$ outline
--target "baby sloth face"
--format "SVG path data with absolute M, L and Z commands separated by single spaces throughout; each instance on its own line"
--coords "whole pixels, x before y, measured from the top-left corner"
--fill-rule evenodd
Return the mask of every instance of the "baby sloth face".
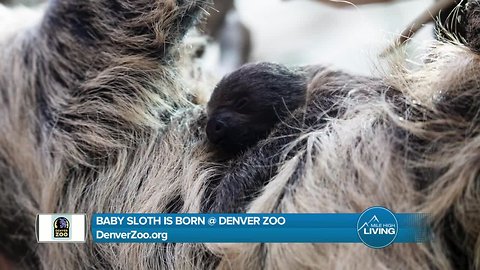
M 260 63 L 256 64 L 248 64 L 228 75 L 221 80 L 216 87 L 207 106 L 208 121 L 206 129 L 207 136 L 210 142 L 225 151 L 233 153 L 241 151 L 251 146 L 260 140 L 266 138 L 274 125 L 286 117 L 293 111 L 304 104 L 306 100 L 306 80 L 303 74 L 289 69 L 281 65 L 269 63 Z

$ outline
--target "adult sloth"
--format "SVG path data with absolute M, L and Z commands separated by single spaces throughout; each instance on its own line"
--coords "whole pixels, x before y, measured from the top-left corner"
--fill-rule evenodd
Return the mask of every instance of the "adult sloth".
M 309 74 L 311 95 L 305 111 L 296 111 L 265 139 L 235 160 L 235 164 L 220 162 L 207 145 L 204 132 L 205 116 L 202 107 L 191 103 L 177 64 L 181 39 L 208 6 L 208 2 L 197 0 L 134 0 L 82 1 L 50 1 L 45 15 L 38 24 L 23 31 L 2 33 L 0 66 L 0 252 L 12 265 L 27 268 L 63 269 L 92 268 L 200 269 L 204 268 L 289 269 L 309 268 L 328 269 L 402 268 L 461 269 L 480 267 L 479 234 L 480 230 L 479 183 L 480 140 L 479 129 L 479 63 L 477 37 L 480 8 L 473 1 L 467 11 L 467 47 L 459 44 L 438 44 L 428 62 L 414 73 L 396 69 L 383 79 L 358 77 L 321 68 L 311 69 Z M 383 205 L 397 212 L 429 212 L 433 218 L 434 240 L 428 244 L 397 244 L 382 250 L 373 250 L 361 245 L 271 244 L 219 245 L 187 244 L 95 244 L 41 245 L 35 244 L 34 221 L 36 213 L 62 212 L 197 212 L 226 204 L 241 211 L 264 212 L 359 212 L 372 205 Z M 242 182 L 247 189 L 236 188 Z

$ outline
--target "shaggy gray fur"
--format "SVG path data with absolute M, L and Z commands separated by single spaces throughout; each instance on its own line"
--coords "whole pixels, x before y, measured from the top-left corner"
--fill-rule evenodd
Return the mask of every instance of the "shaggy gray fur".
M 372 269 L 472 269 L 480 267 L 480 164 L 480 56 L 475 53 L 479 47 L 474 38 L 467 41 L 468 47 L 458 43 L 437 43 L 425 63 L 412 72 L 399 62 L 381 79 L 358 77 L 320 67 L 309 67 L 309 96 L 305 110 L 298 110 L 275 128 L 269 136 L 233 161 L 221 161 L 208 146 L 204 134 L 205 109 L 188 101 L 196 91 L 187 89 L 188 80 L 180 75 L 179 58 L 182 38 L 209 6 L 202 0 L 83 0 L 51 1 L 41 22 L 23 30 L 0 35 L 0 253 L 21 268 L 56 269 L 96 268 L 101 269 Z M 110 244 L 94 245 L 89 238 L 87 244 L 57 245 L 36 245 L 34 234 L 34 220 L 37 213 L 72 212 L 92 214 L 98 212 L 199 212 L 213 205 L 225 205 L 229 209 L 253 212 L 359 212 L 373 205 L 383 205 L 397 212 L 426 212 L 432 214 L 434 238 L 429 244 L 397 244 L 382 250 L 372 250 L 360 244 L 223 244 Z M 468 4 L 468 30 L 471 36 L 479 32 L 479 7 L 475 1 Z

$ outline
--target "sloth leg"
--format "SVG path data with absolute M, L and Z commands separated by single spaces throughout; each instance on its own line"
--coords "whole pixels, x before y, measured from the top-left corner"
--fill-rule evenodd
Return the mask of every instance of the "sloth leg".
M 152 129 L 167 125 L 172 112 L 178 108 L 190 106 L 176 66 L 179 43 L 189 29 L 198 22 L 209 6 L 209 0 L 108 0 L 104 1 L 90 0 L 78 1 L 74 0 L 58 1 L 51 0 L 44 18 L 37 32 L 24 43 L 23 51 L 26 69 L 36 76 L 30 76 L 40 102 L 39 111 L 45 130 L 54 129 L 53 136 L 59 138 L 68 138 L 62 142 L 76 160 L 97 159 L 113 151 L 110 146 L 132 142 L 135 135 L 148 133 Z M 106 138 L 100 141 L 94 138 Z

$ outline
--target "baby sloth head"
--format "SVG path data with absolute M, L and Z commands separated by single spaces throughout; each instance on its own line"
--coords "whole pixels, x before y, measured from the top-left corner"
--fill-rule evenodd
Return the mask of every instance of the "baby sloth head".
M 306 100 L 306 80 L 303 74 L 289 69 L 281 65 L 269 63 L 259 63 L 257 64 L 248 64 L 226 76 L 220 81 L 214 90 L 207 107 L 208 120 L 206 131 L 209 141 L 224 150 L 231 152 L 238 152 L 254 144 L 261 139 L 266 138 L 275 124 L 287 116 L 293 111 L 304 104 Z

